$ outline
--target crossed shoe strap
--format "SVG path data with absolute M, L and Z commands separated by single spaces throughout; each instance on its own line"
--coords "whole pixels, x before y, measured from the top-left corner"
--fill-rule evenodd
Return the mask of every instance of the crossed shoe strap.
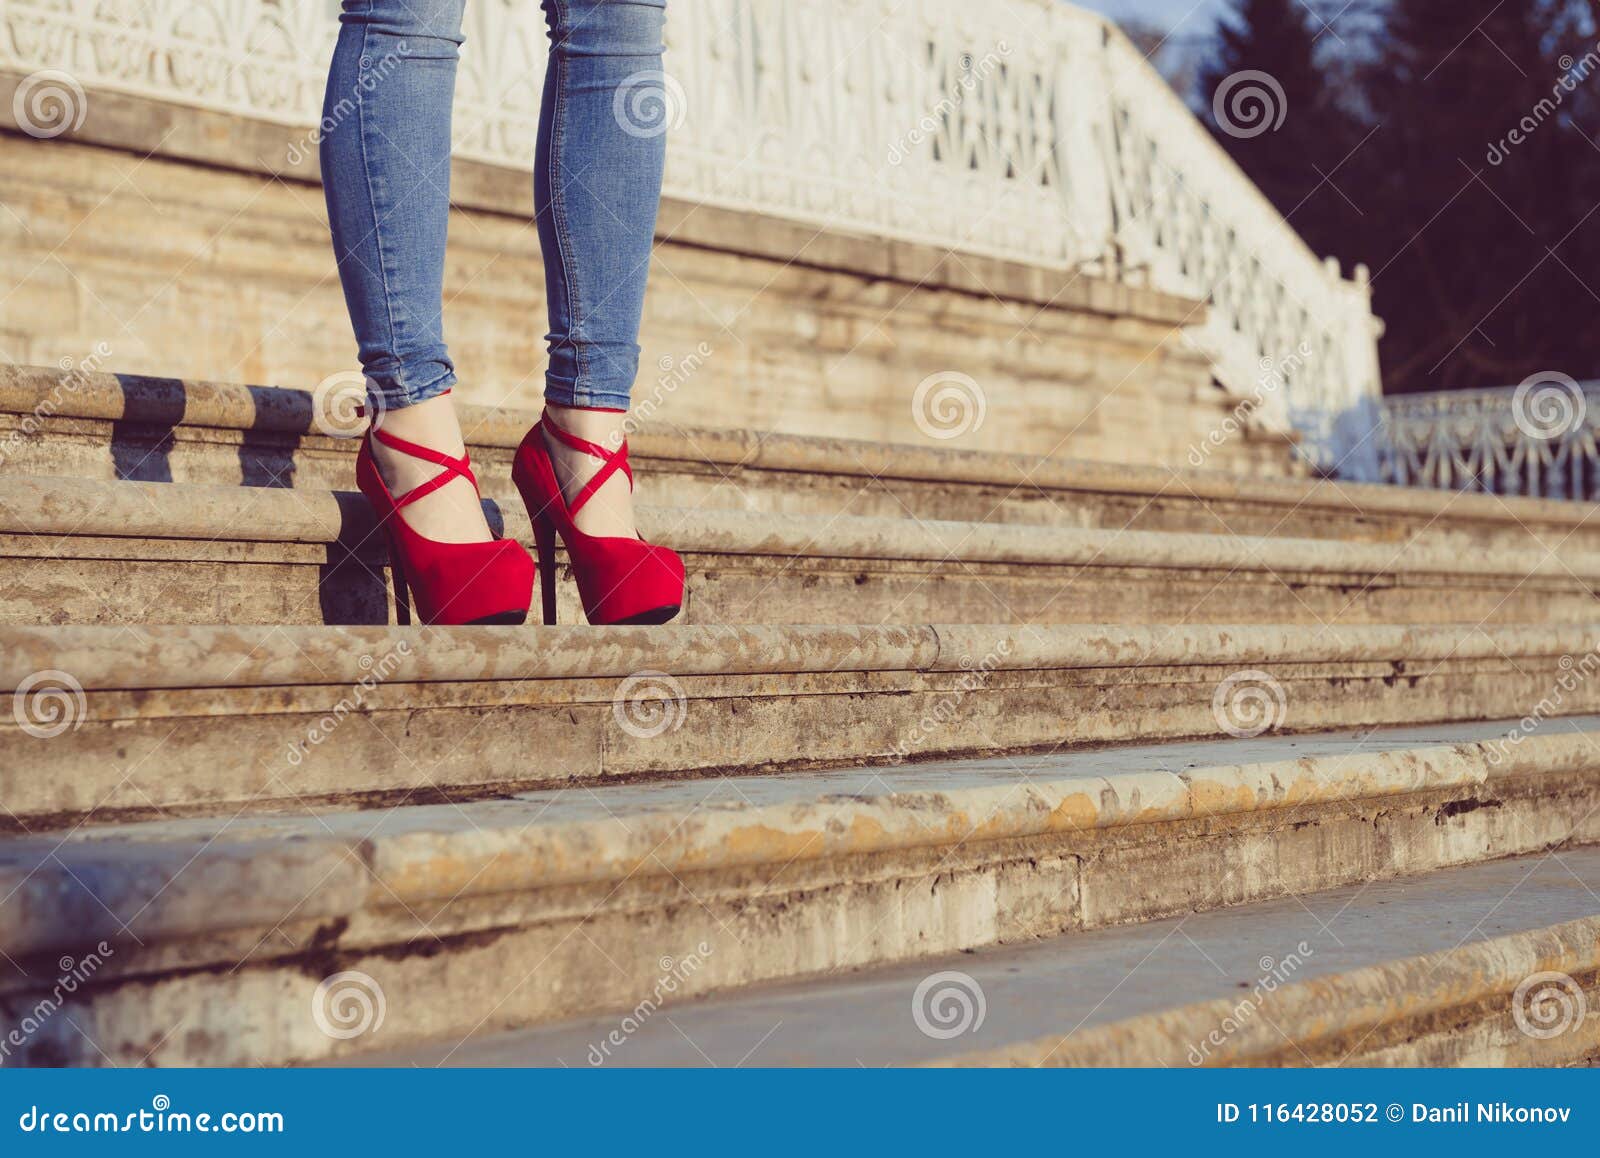
M 477 490 L 478 483 L 470 467 L 469 455 L 464 454 L 459 458 L 394 436 L 375 426 L 370 432 L 383 445 L 397 451 L 445 468 L 439 475 L 411 489 L 403 496 L 395 500 L 396 509 L 402 508 L 432 493 L 459 477 L 465 478 Z
M 628 447 L 625 439 L 616 451 L 610 451 L 599 445 L 572 434 L 555 423 L 546 411 L 541 421 L 542 425 L 567 446 L 603 461 L 602 467 L 588 480 L 568 507 L 569 515 L 575 516 L 591 497 L 616 471 L 621 470 L 628 480 L 631 492 L 634 482 L 628 459 Z

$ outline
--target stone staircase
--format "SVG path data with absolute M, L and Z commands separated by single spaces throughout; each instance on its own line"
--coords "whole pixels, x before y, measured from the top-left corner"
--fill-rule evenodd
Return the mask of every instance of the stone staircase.
M 1547 1037 L 1524 1031 L 1523 981 L 1557 972 L 1583 1005 L 1599 985 L 1600 860 L 1580 846 L 1600 840 L 1600 639 L 1600 531 L 1588 506 L 1060 461 L 837 439 L 656 427 L 634 436 L 646 532 L 685 551 L 693 590 L 683 620 L 666 628 L 424 628 L 398 624 L 367 508 L 348 488 L 355 441 L 318 429 L 307 392 L 0 367 L 0 689 L 13 695 L 0 778 L 0 1015 L 34 1024 L 0 1064 L 577 1061 L 626 1018 L 649 1027 L 604 1050 L 603 1062 L 677 1061 L 664 1034 L 727 1044 L 769 1014 L 786 1024 L 751 1061 L 1181 1064 L 1271 958 L 1314 962 L 1259 996 L 1260 1020 L 1202 1052 L 1202 1062 L 1589 1060 L 1600 1055 L 1600 1024 L 1591 1016 Z M 496 525 L 528 537 L 507 469 L 529 414 L 469 408 L 464 420 Z M 988 1028 L 947 1034 L 909 999 L 940 973 L 988 1005 Z
M 1593 849 L 1553 857 L 1519 858 L 1047 939 L 817 980 L 753 986 L 686 1006 L 590 1016 L 528 1030 L 487 1033 L 359 1056 L 359 1064 L 639 1066 L 838 1065 L 1074 1066 L 1325 1065 L 1561 1065 L 1581 1056 L 1587 1010 L 1579 1011 L 1575 989 L 1551 974 L 1559 967 L 1570 977 L 1593 969 L 1600 924 L 1574 873 L 1592 881 L 1600 866 Z M 1550 1008 L 1541 1016 L 1525 984 L 1531 977 Z M 1440 912 L 1480 922 L 1469 930 Z

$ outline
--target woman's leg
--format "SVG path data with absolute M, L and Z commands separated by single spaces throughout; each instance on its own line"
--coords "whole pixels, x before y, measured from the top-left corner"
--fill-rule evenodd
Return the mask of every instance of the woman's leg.
M 449 207 L 451 118 L 464 0 L 343 0 L 340 31 L 328 78 L 320 154 L 335 253 L 369 391 L 369 409 L 388 433 L 458 457 L 464 452 L 463 439 L 448 392 L 456 379 L 442 330 L 442 289 Z M 475 542 L 491 538 L 476 491 L 459 478 L 406 508 L 405 521 L 426 537 L 447 542 Z M 435 465 L 373 443 L 373 455 L 389 489 L 398 497 L 440 472 Z
M 550 324 L 545 400 L 556 422 L 580 437 L 605 446 L 619 446 L 639 357 L 638 337 L 658 207 L 672 100 L 662 69 L 664 0 L 542 0 L 551 40 L 534 174 L 536 218 L 545 268 Z M 580 529 L 590 534 L 631 536 L 634 532 L 628 480 L 618 472 L 601 487 L 576 518 Z M 564 493 L 570 501 L 600 465 L 598 460 L 547 439 Z

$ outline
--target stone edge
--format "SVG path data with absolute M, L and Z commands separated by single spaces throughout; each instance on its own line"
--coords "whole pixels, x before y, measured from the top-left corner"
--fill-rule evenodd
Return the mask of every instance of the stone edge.
M 1496 524 L 1582 526 L 1593 517 L 1596 504 L 1324 480 L 1266 479 L 1200 469 L 1172 469 L 764 432 L 681 427 L 655 422 L 642 425 L 629 439 L 635 457 L 660 461 L 707 462 L 727 468 L 889 478 L 941 483 L 1118 494 L 1173 500 L 1238 502 L 1348 513 L 1410 515 L 1434 521 L 1447 514 Z M 296 388 L 171 379 L 34 366 L 0 365 L 0 413 L 55 418 L 142 422 L 164 427 L 207 427 L 272 433 L 314 439 L 326 449 L 355 453 L 356 440 L 313 434 L 311 392 Z M 462 405 L 462 421 L 471 447 L 510 450 L 534 422 L 538 412 Z
M 1380 663 L 1399 665 L 1420 662 L 1569 656 L 1600 633 L 1597 625 L 1366 625 L 1339 628 L 1296 625 L 1050 625 L 907 624 L 903 625 L 669 625 L 661 627 L 545 627 L 212 626 L 166 625 L 145 627 L 22 625 L 0 626 L 0 692 L 14 692 L 42 670 L 70 671 L 82 691 L 224 688 L 357 684 L 368 678 L 376 655 L 402 655 L 404 675 L 390 684 L 622 678 L 650 669 L 676 677 L 858 672 L 954 673 L 1191 666 L 1223 671 L 1254 664 Z
M 972 563 L 1061 567 L 1126 567 L 1304 575 L 1439 576 L 1553 580 L 1586 588 L 1581 580 L 1600 579 L 1600 552 L 1564 550 L 1542 555 L 1500 547 L 1467 554 L 1443 544 L 1417 543 L 1398 551 L 1391 544 L 1257 535 L 1215 535 L 1169 531 L 1130 531 L 1012 523 L 995 524 L 873 516 L 829 516 L 696 508 L 646 507 L 640 510 L 640 524 L 650 539 L 671 541 L 679 551 L 712 555 Z M 372 531 L 365 501 L 353 492 L 0 474 L 0 533 L 68 538 L 107 537 L 182 541 L 362 545 Z M 493 504 L 503 535 L 531 544 L 531 526 L 519 503 Z
M 1439 1015 L 1474 1006 L 1509 1013 L 1516 987 L 1538 973 L 1564 973 L 1570 977 L 1593 976 L 1600 968 L 1600 915 L 1487 940 L 1453 949 L 1288 984 L 1262 996 L 1251 1017 L 1238 1017 L 1239 998 L 1221 998 L 984 1051 L 975 1051 L 928 1063 L 933 1068 L 988 1067 L 1191 1066 L 1201 1043 L 1210 1047 L 1200 1056 L 1206 1066 L 1301 1065 L 1315 1058 L 1320 1044 L 1352 1042 L 1346 1057 L 1359 1061 L 1362 1046 L 1387 1028 L 1423 1025 Z M 1594 1049 L 1594 1032 L 1579 1033 L 1580 1054 Z M 1224 1025 L 1231 1027 L 1219 1045 L 1210 1039 Z M 1373 1045 L 1389 1045 L 1385 1037 Z
M 0 929 L 13 953 L 41 952 L 74 943 L 106 913 L 150 909 L 151 894 L 166 898 L 138 933 L 141 941 L 205 935 L 280 920 L 284 906 L 304 916 L 348 917 L 365 908 L 414 905 L 646 875 L 726 870 L 1067 833 L 1399 796 L 1485 784 L 1488 780 L 1591 768 L 1596 735 L 1578 732 L 1528 737 L 1520 745 L 1496 748 L 1494 742 L 1406 747 L 1267 763 L 1202 767 L 1175 774 L 1155 769 L 1047 782 L 885 794 L 874 797 L 825 797 L 744 808 L 691 808 L 537 826 L 517 812 L 496 828 L 492 814 L 504 805 L 482 805 L 465 829 L 407 826 L 397 833 L 342 837 L 311 821 L 286 823 L 291 832 L 217 841 L 217 835 L 121 843 L 105 831 L 92 841 L 57 846 L 51 858 L 61 869 L 11 865 L 19 902 L 0 911 Z M 64 902 L 86 880 L 102 882 L 102 892 L 82 901 L 80 920 L 60 920 Z M 175 881 L 202 851 L 211 857 L 196 893 Z M 221 907 L 207 901 L 217 881 L 231 881 L 248 901 Z M 1126 1035 L 1108 1026 L 1095 1031 L 1096 1051 L 1107 1052 Z M 1047 1048 L 1034 1043 L 1012 1047 L 1007 1057 L 1049 1056 L 1055 1042 Z M 93 932 L 115 938 L 128 932 L 106 927 Z M 27 913 L 52 915 L 37 926 Z

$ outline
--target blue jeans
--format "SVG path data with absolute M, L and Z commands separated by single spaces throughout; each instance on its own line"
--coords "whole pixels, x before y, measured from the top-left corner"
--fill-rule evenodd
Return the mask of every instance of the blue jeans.
M 320 156 L 335 253 L 372 403 L 378 411 L 412 405 L 447 392 L 457 379 L 442 328 L 442 293 L 449 204 L 451 114 L 465 0 L 343 0 L 341 27 L 330 69 L 323 112 Z M 534 165 L 535 218 L 545 267 L 549 320 L 545 400 L 564 405 L 626 409 L 640 356 L 637 344 L 663 169 L 668 92 L 661 68 L 665 0 L 542 0 L 551 42 Z

